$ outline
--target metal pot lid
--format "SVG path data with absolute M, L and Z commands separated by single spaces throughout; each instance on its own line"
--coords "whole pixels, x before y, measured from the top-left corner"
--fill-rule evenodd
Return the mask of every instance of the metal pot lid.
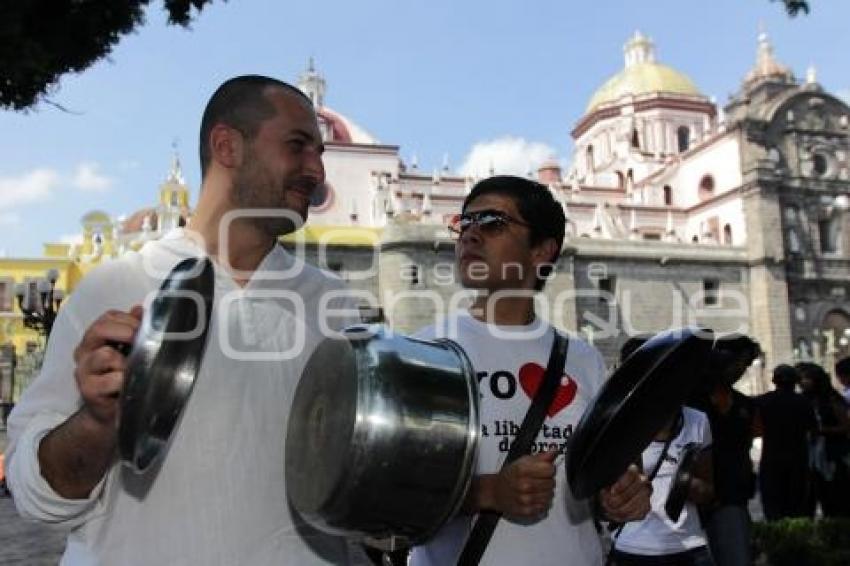
M 165 280 L 156 296 L 147 307 L 128 356 L 122 393 L 118 437 L 119 454 L 123 462 L 138 473 L 143 472 L 163 454 L 188 400 L 198 372 L 206 345 L 214 292 L 214 269 L 211 261 L 206 258 L 188 258 L 177 265 Z
M 705 375 L 702 371 L 713 343 L 712 330 L 693 328 L 681 328 L 658 334 L 649 340 L 628 357 L 603 386 L 578 424 L 570 440 L 566 464 L 568 484 L 576 498 L 587 498 L 615 482 L 631 463 L 635 462 L 652 439 L 674 415 Z

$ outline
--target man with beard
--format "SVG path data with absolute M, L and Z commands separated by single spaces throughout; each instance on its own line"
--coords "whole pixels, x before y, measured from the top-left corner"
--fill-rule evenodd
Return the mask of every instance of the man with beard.
M 25 517 L 72 526 L 62 565 L 202 564 L 253 565 L 353 563 L 346 541 L 310 530 L 288 507 L 284 479 L 284 437 L 288 409 L 300 372 L 327 325 L 338 327 L 348 320 L 321 321 L 319 315 L 326 293 L 343 289 L 341 282 L 285 252 L 277 239 L 306 220 L 311 192 L 324 181 L 323 146 L 314 108 L 306 96 L 292 86 L 267 77 L 245 76 L 225 81 L 212 96 L 203 115 L 200 132 L 200 156 L 203 180 L 198 205 L 188 226 L 93 270 L 64 304 L 53 329 L 41 374 L 25 393 L 9 422 L 8 478 L 18 509 Z M 206 349 L 192 392 L 165 458 L 140 475 L 117 463 L 116 432 L 126 358 L 111 344 L 131 342 L 139 327 L 145 296 L 158 289 L 165 274 L 186 257 L 209 256 L 215 264 L 215 300 Z M 330 308 L 348 307 L 344 300 Z
M 559 255 L 565 234 L 565 216 L 562 208 L 545 186 L 530 180 L 511 176 L 495 176 L 477 183 L 463 203 L 462 213 L 449 228 L 458 236 L 455 253 L 462 286 L 478 293 L 468 311 L 450 315 L 445 323 L 422 330 L 417 336 L 426 339 L 448 337 L 463 346 L 479 379 L 481 432 L 477 468 L 460 515 L 448 522 L 433 539 L 412 550 L 412 566 L 436 566 L 477 563 L 479 553 L 469 549 L 485 547 L 480 564 L 490 566 L 512 566 L 529 563 L 541 566 L 564 565 L 587 566 L 603 564 L 604 556 L 589 503 L 572 498 L 558 454 L 565 451 L 570 435 L 605 379 L 605 365 L 597 349 L 577 337 L 570 336 L 565 364 L 558 373 L 559 385 L 530 453 L 502 466 L 511 443 L 516 437 L 549 360 L 556 329 L 536 314 L 534 295 L 542 289 Z M 640 519 L 648 513 L 650 487 L 634 465 L 612 486 L 601 491 L 599 499 L 606 518 L 620 522 Z M 502 514 L 489 543 L 477 544 L 481 527 L 473 528 L 474 518 Z

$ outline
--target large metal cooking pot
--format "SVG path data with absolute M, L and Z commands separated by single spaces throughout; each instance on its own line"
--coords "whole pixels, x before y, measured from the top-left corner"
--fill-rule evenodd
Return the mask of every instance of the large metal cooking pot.
M 308 361 L 295 394 L 286 437 L 285 468 L 287 492 L 293 507 L 311 523 L 325 531 L 363 539 L 393 540 L 393 548 L 425 541 L 458 511 L 474 473 L 480 429 L 478 414 L 478 390 L 473 368 L 461 348 L 449 340 L 423 341 L 396 334 L 379 325 L 346 328 L 341 338 L 329 338 L 322 342 Z

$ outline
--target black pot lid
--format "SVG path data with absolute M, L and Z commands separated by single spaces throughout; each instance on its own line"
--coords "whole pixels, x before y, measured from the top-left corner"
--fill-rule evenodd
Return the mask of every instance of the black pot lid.
M 704 376 L 703 370 L 713 343 L 713 332 L 707 329 L 683 328 L 668 331 L 655 335 L 624 361 L 603 386 L 578 424 L 570 440 L 566 464 L 568 484 L 576 498 L 587 498 L 615 482 L 640 455 L 653 438 L 676 413 Z
M 198 372 L 206 345 L 214 292 L 214 271 L 211 260 L 204 258 L 190 258 L 180 262 L 167 277 L 153 301 L 146 307 L 141 324 L 128 355 L 124 386 L 120 400 L 121 408 L 118 435 L 119 454 L 123 462 L 137 472 L 144 472 L 164 451 L 188 400 Z

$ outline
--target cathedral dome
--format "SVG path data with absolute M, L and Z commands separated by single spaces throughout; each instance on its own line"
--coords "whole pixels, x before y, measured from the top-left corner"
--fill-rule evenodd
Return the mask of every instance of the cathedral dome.
M 87 213 L 81 218 L 81 222 L 84 226 L 103 225 L 111 224 L 112 220 L 108 214 L 100 210 L 94 210 Z
M 324 106 L 318 108 L 317 112 L 324 136 L 326 140 L 341 143 L 366 144 L 373 145 L 379 142 L 361 127 L 346 117 Z
M 635 36 L 624 46 L 626 65 L 624 69 L 609 79 L 593 94 L 587 107 L 588 114 L 603 105 L 614 103 L 628 95 L 634 96 L 652 93 L 667 93 L 694 96 L 702 96 L 697 87 L 686 75 L 668 66 L 655 62 L 654 45 L 650 39 L 637 32 Z

